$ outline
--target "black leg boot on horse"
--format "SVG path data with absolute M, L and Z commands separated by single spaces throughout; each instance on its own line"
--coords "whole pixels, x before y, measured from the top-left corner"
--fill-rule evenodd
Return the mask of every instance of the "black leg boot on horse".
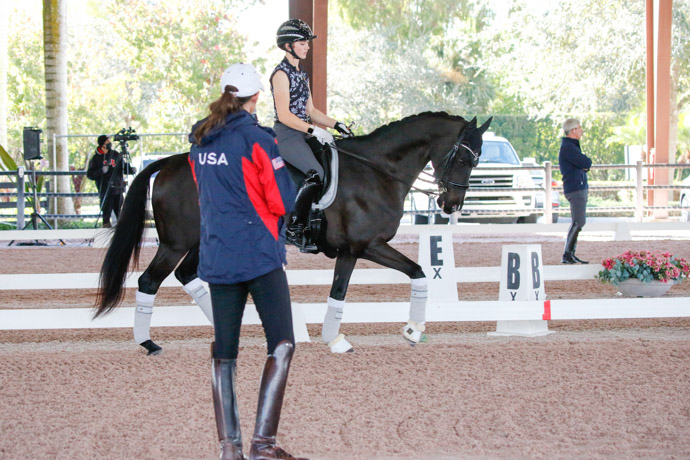
M 255 429 L 249 459 L 254 460 L 282 459 L 307 460 L 303 458 L 297 458 L 286 452 L 276 444 L 276 437 L 290 364 L 295 347 L 289 341 L 281 341 L 276 347 L 272 354 L 267 357 L 261 381 L 259 396 Z
M 242 451 L 242 442 L 235 386 L 236 376 L 236 359 L 217 359 L 212 357 L 212 382 L 213 398 L 217 429 L 220 445 L 220 460 L 247 460 Z M 213 344 L 211 348 L 213 356 Z
M 316 171 L 310 170 L 307 174 L 300 188 L 297 193 L 295 205 L 290 222 L 286 230 L 286 238 L 288 242 L 300 248 L 300 251 L 306 253 L 317 253 L 318 249 L 305 230 L 309 224 L 309 216 L 312 205 L 321 187 L 321 182 Z
M 566 242 L 562 259 L 562 264 L 574 264 L 579 263 L 584 264 L 588 264 L 588 261 L 581 260 L 575 256 L 575 251 L 577 244 L 577 239 L 582 227 L 578 221 L 573 221 L 568 231 Z

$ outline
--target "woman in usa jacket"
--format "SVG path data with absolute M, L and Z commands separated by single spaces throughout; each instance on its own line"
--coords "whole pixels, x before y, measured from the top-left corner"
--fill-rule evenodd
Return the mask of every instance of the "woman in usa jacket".
M 268 355 L 260 385 L 255 429 L 250 448 L 250 459 L 279 458 L 295 458 L 277 446 L 276 436 L 294 343 L 290 298 L 284 266 L 286 262 L 284 239 L 285 214 L 291 212 L 295 197 L 295 189 L 278 149 L 273 130 L 259 126 L 253 115 L 262 85 L 259 76 L 250 64 L 232 64 L 221 77 L 221 97 L 210 105 L 211 114 L 194 125 L 190 138 L 192 145 L 189 159 L 198 189 L 201 218 L 200 256 L 198 276 L 209 283 L 213 312 L 215 341 L 212 346 L 212 387 L 221 459 L 244 459 L 235 384 L 240 328 L 247 297 L 251 294 L 266 334 Z

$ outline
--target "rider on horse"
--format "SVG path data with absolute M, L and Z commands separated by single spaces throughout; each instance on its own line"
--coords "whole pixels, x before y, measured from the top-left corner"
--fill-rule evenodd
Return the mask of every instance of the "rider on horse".
M 324 145 L 334 143 L 334 137 L 319 125 L 335 129 L 344 137 L 352 136 L 350 129 L 343 123 L 329 117 L 321 111 L 314 107 L 309 87 L 309 80 L 306 72 L 300 69 L 300 61 L 306 58 L 309 50 L 309 41 L 317 38 L 306 23 L 298 19 L 292 19 L 285 22 L 278 28 L 276 40 L 278 47 L 285 51 L 285 57 L 274 70 L 270 78 L 275 110 L 275 122 L 274 129 L 277 135 L 280 154 L 285 161 L 305 174 L 305 178 L 298 191 L 294 210 L 286 232 L 287 241 L 296 245 L 304 252 L 316 252 L 316 247 L 304 239 L 304 232 L 311 206 L 324 178 L 324 171 L 307 142 L 311 136 Z

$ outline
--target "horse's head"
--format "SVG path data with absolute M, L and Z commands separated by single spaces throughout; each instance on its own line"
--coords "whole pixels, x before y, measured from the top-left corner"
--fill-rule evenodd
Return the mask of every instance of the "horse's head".
M 439 195 L 437 203 L 444 213 L 450 214 L 462 208 L 466 192 L 469 187 L 469 179 L 473 168 L 477 166 L 481 152 L 483 134 L 488 128 L 492 120 L 490 117 L 482 126 L 478 127 L 476 117 L 469 122 L 465 124 L 452 148 L 445 156 L 439 165 L 435 165 L 435 177 L 439 185 Z

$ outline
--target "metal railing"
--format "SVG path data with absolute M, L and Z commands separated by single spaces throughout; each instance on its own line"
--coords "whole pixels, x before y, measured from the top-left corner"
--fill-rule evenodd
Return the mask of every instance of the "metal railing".
M 642 222 L 646 212 L 657 210 L 680 210 L 681 206 L 661 206 L 645 205 L 645 195 L 646 191 L 665 190 L 677 190 L 690 189 L 690 186 L 678 185 L 645 185 L 646 170 L 658 168 L 663 169 L 667 168 L 682 169 L 690 168 L 690 164 L 647 164 L 639 160 L 635 165 L 612 164 L 606 165 L 592 165 L 591 169 L 631 169 L 635 170 L 635 185 L 621 184 L 622 185 L 589 186 L 589 192 L 594 193 L 606 191 L 634 191 L 634 206 L 609 206 L 587 207 L 587 213 L 633 212 L 635 221 Z M 544 193 L 544 208 L 521 208 L 520 211 L 544 215 L 544 221 L 548 223 L 552 222 L 553 213 L 566 214 L 570 212 L 570 207 L 565 207 L 554 210 L 551 205 L 554 191 L 563 191 L 563 186 L 553 186 L 553 168 L 559 166 L 547 161 L 541 166 L 482 167 L 482 171 L 502 171 L 533 170 L 544 171 L 544 181 L 542 187 L 514 187 L 510 188 L 488 187 L 477 188 L 470 186 L 467 193 L 478 192 L 500 195 L 508 193 L 537 191 Z M 478 216 L 495 216 L 501 213 L 508 215 L 514 214 L 516 209 L 502 208 L 498 205 L 490 208 L 481 209 L 473 208 L 471 213 Z M 410 209 L 405 211 L 406 214 L 426 214 L 434 211 Z M 450 223 L 457 223 L 458 215 L 463 211 L 459 211 L 450 216 Z M 410 194 L 421 194 L 412 190 Z
M 593 193 L 605 191 L 619 191 L 623 190 L 634 191 L 635 197 L 633 206 L 587 207 L 587 213 L 633 212 L 635 221 L 641 222 L 646 212 L 657 210 L 681 210 L 680 206 L 655 206 L 645 205 L 645 192 L 660 190 L 677 190 L 690 189 L 690 186 L 676 185 L 645 185 L 646 174 L 642 172 L 650 168 L 672 168 L 679 169 L 690 168 L 689 164 L 646 164 L 640 161 L 635 165 L 593 165 L 591 169 L 635 169 L 636 173 L 635 185 L 624 184 L 618 185 L 590 186 L 589 190 Z M 499 188 L 470 188 L 469 191 L 477 191 L 500 194 L 509 191 L 540 191 L 545 195 L 543 208 L 530 208 L 521 210 L 544 215 L 546 223 L 551 223 L 553 212 L 561 214 L 568 213 L 570 208 L 551 209 L 553 191 L 563 191 L 563 186 L 552 186 L 552 177 L 553 165 L 548 161 L 542 166 L 526 166 L 506 168 L 497 167 L 481 168 L 485 170 L 535 170 L 544 171 L 543 187 Z M 21 230 L 24 226 L 27 199 L 33 202 L 33 197 L 25 192 L 25 185 L 27 181 L 25 168 L 21 167 L 16 171 L 0 171 L 0 175 L 14 177 L 17 185 L 14 191 L 0 190 L 0 197 L 17 197 L 16 227 Z M 98 193 L 73 192 L 69 193 L 59 193 L 54 190 L 36 193 L 40 202 L 42 198 L 76 197 L 91 198 L 98 197 Z M 97 218 L 99 214 L 47 214 L 42 217 L 53 220 L 57 228 L 58 219 L 84 219 Z M 37 176 L 85 175 L 86 171 L 36 171 Z M 497 206 L 490 209 L 477 209 L 472 212 L 479 215 L 483 213 L 492 214 L 510 211 Z M 450 221 L 455 224 L 459 216 L 451 215 Z M 416 210 L 406 210 L 406 214 L 423 212 Z

